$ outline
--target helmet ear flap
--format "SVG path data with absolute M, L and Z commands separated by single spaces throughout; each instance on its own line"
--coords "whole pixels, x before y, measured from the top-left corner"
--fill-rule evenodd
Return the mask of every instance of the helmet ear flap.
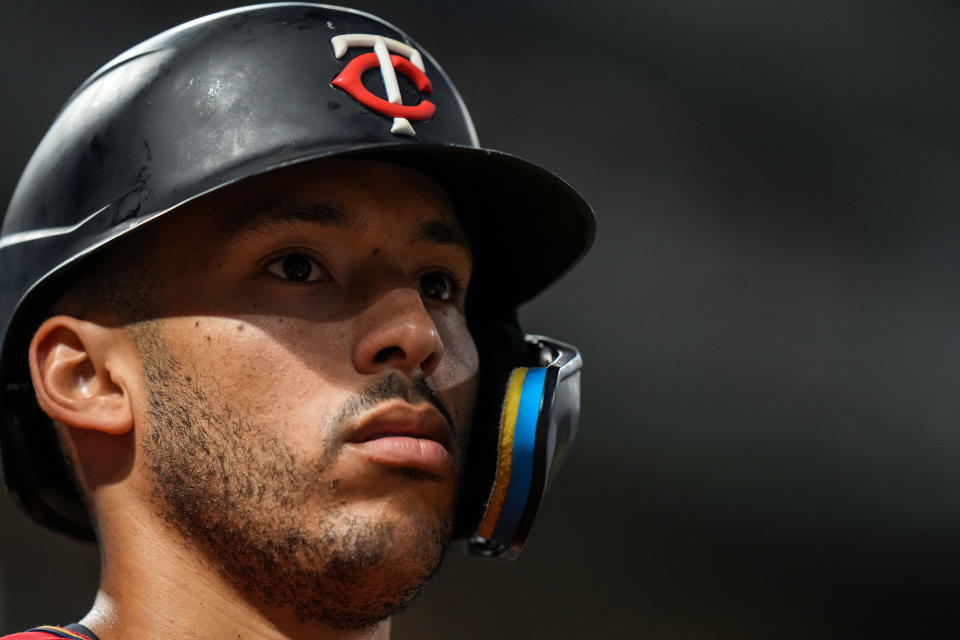
M 2 418 L 7 422 L 0 433 L 0 449 L 5 480 L 11 497 L 34 521 L 79 541 L 95 542 L 95 534 L 83 499 L 72 472 L 61 454 L 55 427 L 51 421 L 39 408 L 33 398 L 33 388 L 22 384 L 23 388 L 7 389 L 6 400 L 9 407 Z
M 481 356 L 481 392 L 478 396 L 457 526 L 457 534 L 467 538 L 467 550 L 477 555 L 512 560 L 518 556 L 525 543 L 550 479 L 559 467 L 576 435 L 579 416 L 581 358 L 576 348 L 539 336 L 524 336 L 514 320 L 490 325 L 474 333 Z M 514 360 L 508 363 L 503 357 L 503 353 L 512 353 Z M 485 361 L 485 353 L 496 354 L 496 360 Z
M 464 476 L 460 491 L 454 535 L 459 538 L 469 538 L 476 530 L 484 513 L 496 472 L 498 453 L 499 426 L 504 400 L 504 392 L 513 369 L 530 359 L 531 353 L 514 314 L 509 314 L 506 320 L 495 320 L 488 318 L 470 320 L 470 327 L 480 359 L 480 375 L 477 396 L 465 461 Z
M 19 336 L 18 340 L 8 340 L 3 346 L 0 376 L 0 455 L 3 483 L 12 500 L 29 518 L 47 528 L 81 542 L 96 542 L 96 537 L 90 516 L 72 468 L 65 459 L 54 424 L 37 403 L 27 364 L 30 339 L 42 316 L 53 303 L 55 286 L 33 293 L 33 304 L 23 308 L 11 319 L 7 334 Z M 14 245 L 0 259 L 0 273 L 14 261 L 27 260 L 23 247 Z M 67 269 L 50 281 L 57 281 L 71 272 Z

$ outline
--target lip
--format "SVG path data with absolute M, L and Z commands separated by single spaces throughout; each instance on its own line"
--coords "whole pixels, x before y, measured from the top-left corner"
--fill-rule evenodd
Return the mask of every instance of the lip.
M 373 462 L 392 467 L 414 468 L 442 475 L 453 469 L 452 436 L 448 423 L 438 410 L 430 404 L 411 405 L 404 402 L 388 404 L 364 416 L 348 433 L 347 444 L 351 449 Z

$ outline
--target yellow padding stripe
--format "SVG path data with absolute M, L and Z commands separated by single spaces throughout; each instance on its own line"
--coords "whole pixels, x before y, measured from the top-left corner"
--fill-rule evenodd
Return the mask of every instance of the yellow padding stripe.
M 511 479 L 515 428 L 524 381 L 528 368 L 520 367 L 513 370 L 509 380 L 501 417 L 497 467 L 495 479 L 483 521 L 477 533 L 481 537 L 491 540 L 505 502 Z

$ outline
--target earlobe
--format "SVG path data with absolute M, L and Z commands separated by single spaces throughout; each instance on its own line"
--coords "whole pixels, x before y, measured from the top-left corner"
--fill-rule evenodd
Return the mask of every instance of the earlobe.
M 87 429 L 114 435 L 126 433 L 133 427 L 133 414 L 128 391 L 125 382 L 128 364 L 123 342 L 117 338 L 120 329 L 108 327 L 68 316 L 55 316 L 46 320 L 36 332 L 30 346 L 30 365 L 33 384 L 39 405 L 51 418 L 74 428 Z

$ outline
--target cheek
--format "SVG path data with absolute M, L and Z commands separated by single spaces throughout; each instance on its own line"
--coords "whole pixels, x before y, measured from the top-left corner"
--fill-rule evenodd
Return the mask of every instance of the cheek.
M 341 370 L 349 360 L 344 356 L 337 323 L 325 323 L 320 331 L 317 324 L 289 318 L 259 316 L 217 317 L 180 317 L 167 333 L 171 351 L 186 370 L 192 370 L 209 380 L 215 380 L 223 399 L 237 409 L 270 422 L 299 423 L 316 414 L 320 407 L 334 402 L 342 391 L 334 381 L 345 379 Z
M 465 319 L 461 314 L 439 314 L 435 321 L 444 344 L 444 358 L 433 378 L 438 392 L 454 415 L 459 429 L 465 433 L 470 426 L 478 386 L 479 358 L 475 343 L 467 327 Z

